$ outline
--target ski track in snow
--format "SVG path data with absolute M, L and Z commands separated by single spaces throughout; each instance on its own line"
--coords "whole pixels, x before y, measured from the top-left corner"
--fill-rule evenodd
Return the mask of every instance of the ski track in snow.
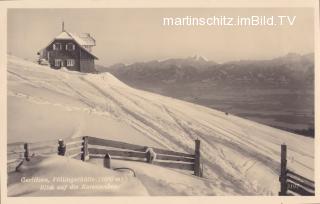
M 101 94 L 105 97 L 112 100 L 114 102 L 120 107 L 129 115 L 135 119 L 141 122 L 154 130 L 159 133 L 159 139 L 163 138 L 164 135 L 168 139 L 166 145 L 168 147 L 172 146 L 172 142 L 176 146 L 169 149 L 181 149 L 181 147 L 184 147 L 183 150 L 189 153 L 191 149 L 192 151 L 192 147 L 187 148 L 190 144 L 181 144 L 181 141 L 187 141 L 194 140 L 195 138 L 192 133 L 193 130 L 186 127 L 179 123 L 177 118 L 174 117 L 172 113 L 169 112 L 168 108 L 163 105 L 164 110 L 166 111 L 171 118 L 175 121 L 178 126 L 188 138 L 182 136 L 181 133 L 180 138 L 176 136 L 171 135 L 164 130 L 159 128 L 156 124 L 152 123 L 152 119 L 147 117 L 146 115 L 142 115 L 137 112 L 133 112 L 125 108 L 124 105 L 115 98 L 99 88 L 98 86 L 87 80 L 82 77 L 81 80 L 85 81 L 93 87 Z M 213 173 L 219 175 L 219 177 L 223 177 L 225 181 L 229 181 L 233 176 L 225 172 L 220 166 L 211 164 L 210 160 L 205 162 L 210 164 L 208 166 L 211 171 L 211 175 Z M 232 178 L 232 183 L 229 183 L 230 186 L 238 186 L 239 193 L 243 193 L 248 194 L 253 189 L 247 189 L 241 181 L 241 179 Z M 206 149 L 203 160 L 206 160 L 206 158 L 212 151 L 209 145 L 203 143 L 202 145 L 204 149 Z M 139 107 L 139 103 L 122 94 L 118 92 L 116 93 L 120 94 L 127 100 L 128 100 Z M 239 173 L 235 165 L 230 161 L 223 161 L 228 163 L 234 169 Z M 228 146 L 229 144 L 222 140 L 221 144 Z M 246 150 L 240 148 L 240 152 L 246 152 Z M 114 90 L 111 86 L 109 90 Z M 211 145 L 214 146 L 214 143 L 210 142 Z M 198 133 L 197 135 L 199 136 L 202 134 Z M 201 139 L 206 140 L 202 136 Z M 231 148 L 235 148 L 234 144 Z M 214 141 L 217 142 L 217 140 Z
M 213 158 L 209 155 L 214 155 L 219 156 L 214 152 L 218 149 L 215 143 L 209 143 L 208 145 L 208 142 L 205 136 L 201 134 L 193 134 L 194 132 L 193 130 L 188 128 L 181 124 L 181 123 L 178 118 L 174 117 L 173 113 L 168 110 L 168 108 L 164 107 L 164 108 L 168 114 L 187 135 L 189 135 L 190 139 L 194 139 L 193 135 L 197 135 L 199 139 L 203 140 L 202 144 L 202 148 L 206 150 L 201 152 L 201 153 L 203 157 L 202 160 L 205 164 L 207 168 L 207 169 L 206 173 L 218 175 L 221 179 L 221 177 L 226 181 L 230 180 L 233 176 L 225 171 L 219 166 L 215 164 L 217 162 L 217 158 Z M 229 185 L 236 186 L 238 186 L 238 190 L 243 191 L 247 190 L 243 187 L 241 182 L 236 182 L 236 178 L 234 178 L 233 183 L 229 183 Z M 224 154 L 222 157 L 222 161 L 227 162 L 227 163 L 232 165 L 232 162 L 226 160 Z M 220 152 L 223 152 L 222 148 L 221 150 L 220 148 Z M 250 192 L 244 192 L 247 194 Z M 232 166 L 233 168 L 236 166 Z
M 136 121 L 138 121 L 143 124 L 151 128 L 157 132 L 161 132 L 163 133 L 161 129 L 159 129 L 150 122 L 145 119 L 144 117 L 137 114 L 131 111 L 125 107 L 122 103 L 112 96 L 108 94 L 104 91 L 99 88 L 98 86 L 91 82 L 87 80 L 82 78 L 83 82 L 84 81 L 94 88 L 102 95 L 108 99 L 112 101 L 116 104 L 118 105 L 118 107 L 122 109 L 127 115 L 127 120 L 129 115 L 130 116 Z M 163 134 L 163 136 L 168 136 L 165 134 Z M 164 144 L 166 144 L 162 142 L 164 141 L 161 142 Z M 160 138 L 159 138 L 157 139 L 162 139 Z

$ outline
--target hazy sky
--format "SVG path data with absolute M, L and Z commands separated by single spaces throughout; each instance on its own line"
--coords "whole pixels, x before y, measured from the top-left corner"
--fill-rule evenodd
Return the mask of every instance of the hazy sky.
M 93 50 L 99 59 L 96 64 L 107 65 L 117 63 L 128 63 L 158 59 L 185 57 L 192 56 L 196 54 L 204 56 L 209 59 L 218 62 L 243 59 L 267 59 L 287 54 L 288 52 L 309 53 L 314 51 L 313 12 L 312 8 L 271 8 L 267 9 L 247 8 L 241 8 L 171 9 L 122 9 L 8 9 L 8 52 L 14 55 L 35 60 L 37 51 L 45 46 L 57 35 L 61 32 L 61 22 L 65 21 L 65 30 L 76 33 L 88 32 L 96 39 L 97 45 Z M 244 17 L 253 15 L 265 16 L 276 16 L 280 15 L 297 16 L 294 26 L 269 26 L 247 27 L 224 26 L 220 27 L 211 26 L 195 27 L 163 27 L 162 22 L 162 17 L 183 17 L 187 16 L 198 17 L 227 16 L 239 16 Z

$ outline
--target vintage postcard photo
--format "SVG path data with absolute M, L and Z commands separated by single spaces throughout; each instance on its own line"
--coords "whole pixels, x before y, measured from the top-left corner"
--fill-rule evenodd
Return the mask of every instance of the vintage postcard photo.
M 315 61 L 317 56 L 315 42 L 315 7 L 292 7 L 288 6 L 265 7 L 145 8 L 7 8 L 6 92 L 7 128 L 6 154 L 7 197 L 141 196 L 315 196 L 315 128 Z

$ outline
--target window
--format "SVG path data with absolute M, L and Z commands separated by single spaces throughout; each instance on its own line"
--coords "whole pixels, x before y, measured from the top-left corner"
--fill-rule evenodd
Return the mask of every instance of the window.
M 53 46 L 53 50 L 61 50 L 62 48 L 62 47 L 61 43 L 54 43 Z
M 66 46 L 66 50 L 71 51 L 75 50 L 75 45 L 72 43 L 67 43 Z
M 55 61 L 55 64 L 56 67 L 61 67 L 62 63 L 62 60 L 60 59 L 55 59 L 54 63 Z
M 68 67 L 76 65 L 75 64 L 75 60 L 73 59 L 67 59 L 67 65 Z

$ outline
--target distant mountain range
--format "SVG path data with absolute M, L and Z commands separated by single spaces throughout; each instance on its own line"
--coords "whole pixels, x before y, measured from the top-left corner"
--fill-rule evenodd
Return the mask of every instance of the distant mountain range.
M 313 136 L 314 124 L 314 54 L 310 54 L 302 55 L 294 53 L 290 53 L 284 56 L 268 60 L 250 60 L 232 61 L 220 64 L 206 59 L 205 57 L 197 56 L 185 58 L 168 59 L 159 61 L 140 62 L 128 65 L 118 64 L 108 67 L 97 66 L 98 71 L 103 72 L 110 72 L 119 79 L 129 85 L 136 88 L 176 98 L 234 114 L 259 122 L 282 129 L 306 135 Z
M 290 53 L 285 56 L 268 60 L 249 60 L 233 61 L 221 64 L 211 61 L 206 60 L 206 58 L 199 56 L 178 59 L 170 59 L 159 61 L 140 62 L 128 65 L 118 64 L 108 67 L 97 66 L 98 71 L 111 73 L 121 80 L 132 85 L 152 84 L 163 85 L 173 83 L 185 84 L 186 83 L 204 83 L 222 87 L 231 86 L 240 87 L 238 86 L 271 87 L 288 87 L 292 88 L 303 87 L 313 87 L 314 77 L 314 54 L 301 55 L 293 53 Z

